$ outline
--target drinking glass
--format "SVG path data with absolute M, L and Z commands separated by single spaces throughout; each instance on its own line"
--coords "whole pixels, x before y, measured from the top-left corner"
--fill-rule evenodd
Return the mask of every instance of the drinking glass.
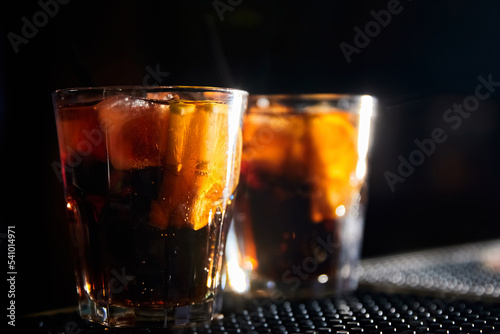
M 62 89 L 53 93 L 53 97 L 69 228 L 72 239 L 80 314 L 83 318 L 108 326 L 178 327 L 210 320 L 220 280 L 225 238 L 239 173 L 242 142 L 241 124 L 248 94 L 242 90 L 207 87 L 170 86 L 166 87 L 111 87 Z
M 267 95 L 251 96 L 243 127 L 243 148 L 240 184 L 236 199 L 236 211 L 227 241 L 226 266 L 229 287 L 232 292 L 253 297 L 264 297 L 278 300 L 339 294 L 356 289 L 358 267 L 364 222 L 364 210 L 366 199 L 367 154 L 370 144 L 372 116 L 377 104 L 375 97 L 364 95 L 311 94 L 307 95 Z

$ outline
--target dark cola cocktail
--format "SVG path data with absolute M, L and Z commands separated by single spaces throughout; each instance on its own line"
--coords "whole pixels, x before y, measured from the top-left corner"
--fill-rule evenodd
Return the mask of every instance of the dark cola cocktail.
M 152 326 L 169 327 L 210 320 L 215 293 L 219 283 L 226 224 L 238 178 L 242 139 L 240 123 L 246 93 L 234 90 L 173 87 L 138 90 L 111 88 L 83 90 L 65 90 L 56 92 L 54 99 L 62 168 L 70 230 L 75 246 L 76 276 L 82 317 L 110 326 Z
M 239 189 L 236 201 L 235 225 L 228 243 L 228 269 L 230 286 L 239 293 L 276 298 L 288 298 L 318 296 L 352 290 L 356 285 L 356 274 L 363 224 L 363 216 L 361 196 L 366 174 L 366 153 L 368 142 L 368 131 L 373 102 L 368 110 L 360 110 L 362 98 L 322 95 L 291 96 L 258 96 L 252 97 L 244 122 L 242 163 Z M 249 284 L 244 284 L 238 277 L 245 277 Z M 246 275 L 233 275 L 239 271 Z

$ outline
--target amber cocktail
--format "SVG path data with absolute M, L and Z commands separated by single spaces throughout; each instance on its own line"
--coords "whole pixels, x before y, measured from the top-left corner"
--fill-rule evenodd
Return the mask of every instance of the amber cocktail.
M 246 105 L 247 93 L 239 90 L 196 87 L 62 89 L 53 94 L 69 225 L 75 249 L 76 275 L 81 317 L 109 326 L 139 326 L 172 327 L 206 321 L 211 318 L 214 298 L 220 279 L 225 233 L 234 193 L 238 182 L 242 143 L 241 118 Z
M 376 102 L 369 96 L 348 96 L 324 94 L 320 95 L 303 95 L 255 96 L 251 97 L 243 128 L 243 148 L 240 186 L 236 201 L 235 225 L 228 240 L 227 265 L 230 287 L 237 292 L 254 296 L 285 298 L 316 296 L 353 290 L 356 286 L 356 273 L 363 227 L 363 204 L 365 199 L 362 195 L 366 176 L 366 158 L 369 141 L 370 120 Z

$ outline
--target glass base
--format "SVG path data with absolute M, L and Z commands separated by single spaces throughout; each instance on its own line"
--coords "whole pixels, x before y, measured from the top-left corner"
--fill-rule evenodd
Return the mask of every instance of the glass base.
M 261 298 L 274 300 L 276 302 L 288 300 L 314 298 L 335 297 L 346 295 L 356 290 L 358 285 L 359 265 L 355 260 L 343 264 L 337 272 L 329 275 L 324 274 L 318 275 L 309 275 L 309 280 L 300 280 L 298 276 L 289 277 L 288 280 L 282 280 L 277 282 L 260 277 L 255 274 L 250 273 L 248 281 L 250 282 L 248 290 L 242 293 L 250 298 Z
M 166 328 L 182 328 L 188 326 L 193 326 L 210 322 L 213 315 L 213 300 L 183 306 L 165 307 L 156 308 L 148 307 L 128 307 L 116 305 L 103 306 L 90 299 L 85 301 L 80 301 L 79 308 L 81 317 L 91 322 L 100 324 L 109 327 L 133 327 Z
M 315 298 L 323 298 L 329 296 L 336 296 L 346 292 L 345 290 L 341 290 L 338 283 L 328 282 L 331 284 L 322 284 L 318 282 L 301 282 L 300 286 L 298 285 L 293 285 L 277 284 L 273 281 L 257 280 L 254 279 L 250 284 L 249 291 L 245 294 L 251 298 L 259 298 L 270 299 L 276 302 L 288 300 Z

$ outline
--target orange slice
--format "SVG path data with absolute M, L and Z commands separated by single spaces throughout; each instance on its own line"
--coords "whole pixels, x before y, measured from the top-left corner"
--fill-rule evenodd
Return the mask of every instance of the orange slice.
M 193 118 L 191 125 L 191 129 L 193 133 L 188 144 L 189 149 L 189 153 L 186 160 L 188 165 L 194 164 L 194 171 L 193 176 L 194 182 L 192 190 L 193 195 L 190 199 L 190 205 L 192 209 L 190 219 L 190 225 L 197 230 L 209 224 L 216 213 L 217 206 L 221 206 L 227 177 L 228 143 L 228 106 L 223 104 L 211 103 L 207 103 L 198 110 L 197 116 Z
M 222 202 L 227 181 L 228 139 L 228 126 L 227 105 L 215 103 L 198 103 L 176 102 L 171 104 L 171 113 L 168 128 L 168 145 L 166 157 L 166 174 L 160 192 L 160 197 L 155 205 L 151 210 L 150 217 L 152 224 L 165 229 L 169 224 L 179 227 L 184 226 L 197 230 L 209 224 L 216 213 L 217 206 L 225 206 Z
M 189 195 L 190 187 L 189 180 L 185 174 L 184 157 L 187 142 L 190 135 L 190 123 L 196 107 L 194 104 L 189 104 L 182 102 L 170 104 L 170 112 L 168 124 L 166 130 L 165 172 L 163 181 L 161 186 L 158 200 L 152 204 L 150 215 L 150 223 L 160 228 L 167 228 L 171 216 L 174 211 L 186 217 L 185 210 L 186 211 L 185 197 Z
M 357 131 L 348 118 L 348 114 L 343 112 L 336 113 L 320 113 L 310 114 L 308 118 L 309 142 L 310 146 L 309 151 L 309 172 L 312 185 L 311 202 L 311 221 L 318 222 L 337 218 L 336 209 L 341 205 L 348 207 L 354 188 L 350 183 L 350 176 L 355 171 L 358 157 L 357 152 Z

